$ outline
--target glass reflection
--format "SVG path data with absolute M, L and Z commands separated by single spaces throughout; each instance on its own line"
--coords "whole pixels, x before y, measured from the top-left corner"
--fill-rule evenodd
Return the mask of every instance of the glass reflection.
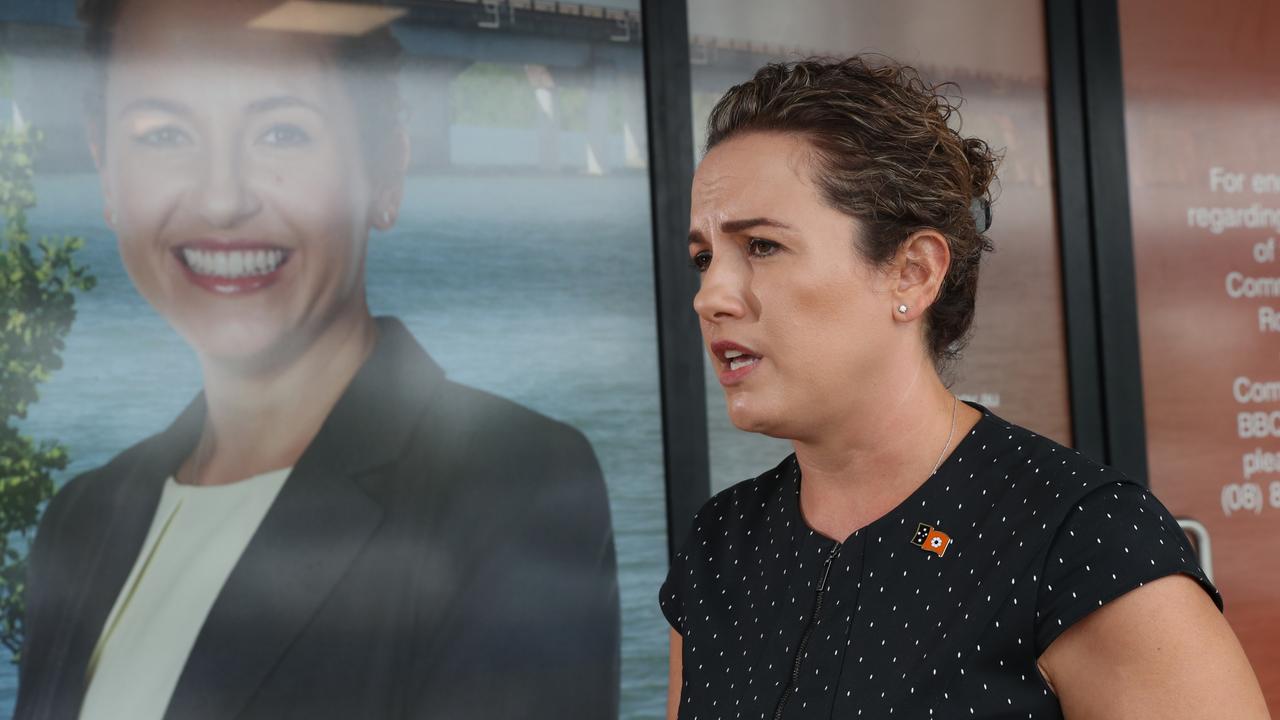
M 506 708 L 538 706 L 563 717 L 612 717 L 618 705 L 619 601 L 610 528 L 611 505 L 621 568 L 623 716 L 640 716 L 665 680 L 652 595 L 665 564 L 640 64 L 634 11 L 598 7 L 603 34 L 591 55 L 557 53 L 556 43 L 511 33 L 464 48 L 457 39 L 496 28 L 464 29 L 409 5 L 358 31 L 359 17 L 319 31 L 280 11 L 307 3 L 139 2 L 87 7 L 118 22 L 99 68 L 69 68 L 50 59 L 48 29 L 22 71 L 58 77 L 68 96 L 88 92 L 90 151 L 75 159 L 83 135 L 51 134 L 49 152 L 99 172 L 40 172 L 34 225 L 89 235 L 85 258 L 102 282 L 83 298 L 60 373 L 25 425 L 33 434 L 63 437 L 72 451 L 68 476 L 94 468 L 171 420 L 200 386 L 205 393 L 159 441 L 163 457 L 111 492 L 102 471 L 64 491 L 50 522 L 90 512 L 76 537 L 99 535 L 104 554 L 76 584 L 60 578 L 33 583 L 34 604 L 59 617 L 63 599 L 93 608 L 72 622 L 32 620 L 28 648 L 41 647 L 42 628 L 71 633 L 74 658 L 26 653 L 20 710 L 74 701 L 76 678 L 89 677 L 87 710 L 162 692 L 110 697 L 123 658 L 152 654 L 140 642 L 171 644 L 144 586 L 170 544 L 180 548 L 175 513 L 255 475 L 267 498 L 233 500 L 264 509 L 221 583 L 203 591 L 209 611 L 172 678 L 171 710 L 206 699 L 358 717 L 380 702 L 425 703 L 446 715 L 496 717 Z M 484 387 L 573 426 L 443 380 L 436 363 L 457 380 Z M 41 568 L 78 549 L 39 554 Z M 27 95 L 36 120 L 52 103 Z M 255 472 L 293 467 L 287 480 Z M 26 17 L 55 27 L 67 17 Z M 374 320 L 370 307 L 400 318 Z M 413 338 L 428 340 L 433 362 Z M 128 457 L 151 455 L 153 441 Z M 358 494 L 331 491 L 346 481 Z M 188 572 L 207 585 L 213 573 Z

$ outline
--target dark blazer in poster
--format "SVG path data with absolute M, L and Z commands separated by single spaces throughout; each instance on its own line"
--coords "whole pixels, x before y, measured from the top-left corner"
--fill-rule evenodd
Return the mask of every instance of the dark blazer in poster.
M 381 319 L 377 345 L 298 462 L 218 597 L 198 635 L 167 710 L 166 718 L 612 718 L 617 716 L 620 629 L 615 557 L 604 483 L 592 450 L 580 432 L 503 399 L 451 382 L 397 320 Z M 199 396 L 168 429 L 70 482 L 51 502 L 32 550 L 17 719 L 75 718 L 85 693 L 85 669 L 105 621 L 143 543 L 165 480 L 175 472 L 198 440 L 205 410 Z

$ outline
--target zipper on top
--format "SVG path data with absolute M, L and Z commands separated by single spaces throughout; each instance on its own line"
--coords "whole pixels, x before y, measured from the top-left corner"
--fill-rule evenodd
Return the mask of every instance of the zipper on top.
M 815 625 L 820 615 L 828 578 L 832 563 L 841 549 L 841 543 L 836 543 L 825 560 L 817 592 L 813 611 L 801 636 L 794 659 L 791 676 L 785 687 L 776 707 L 773 720 L 780 720 L 790 694 L 798 681 L 802 660 L 807 643 Z

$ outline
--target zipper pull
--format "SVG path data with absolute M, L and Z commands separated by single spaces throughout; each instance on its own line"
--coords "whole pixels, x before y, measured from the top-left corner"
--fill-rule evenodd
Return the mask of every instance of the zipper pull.
M 836 543 L 827 557 L 824 563 L 824 567 L 819 586 L 819 591 L 825 591 L 829 574 L 833 561 L 838 555 L 841 549 L 841 543 Z

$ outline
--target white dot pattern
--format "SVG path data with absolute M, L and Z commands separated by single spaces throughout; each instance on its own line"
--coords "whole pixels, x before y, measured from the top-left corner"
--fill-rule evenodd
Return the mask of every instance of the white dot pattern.
M 1062 718 L 1060 706 L 1039 675 L 1035 659 L 1063 630 L 1113 598 L 1159 577 L 1182 572 L 1196 578 L 1221 608 L 1221 598 L 1204 576 L 1184 535 L 1166 509 L 1143 487 L 1071 450 L 984 411 L 984 416 L 933 476 L 896 508 L 839 544 L 808 529 L 797 508 L 801 473 L 793 455 L 767 473 L 718 493 L 701 510 L 659 593 L 662 611 L 683 638 L 682 720 L 801 718 Z M 921 522 L 948 534 L 953 541 L 942 558 L 909 543 Z

